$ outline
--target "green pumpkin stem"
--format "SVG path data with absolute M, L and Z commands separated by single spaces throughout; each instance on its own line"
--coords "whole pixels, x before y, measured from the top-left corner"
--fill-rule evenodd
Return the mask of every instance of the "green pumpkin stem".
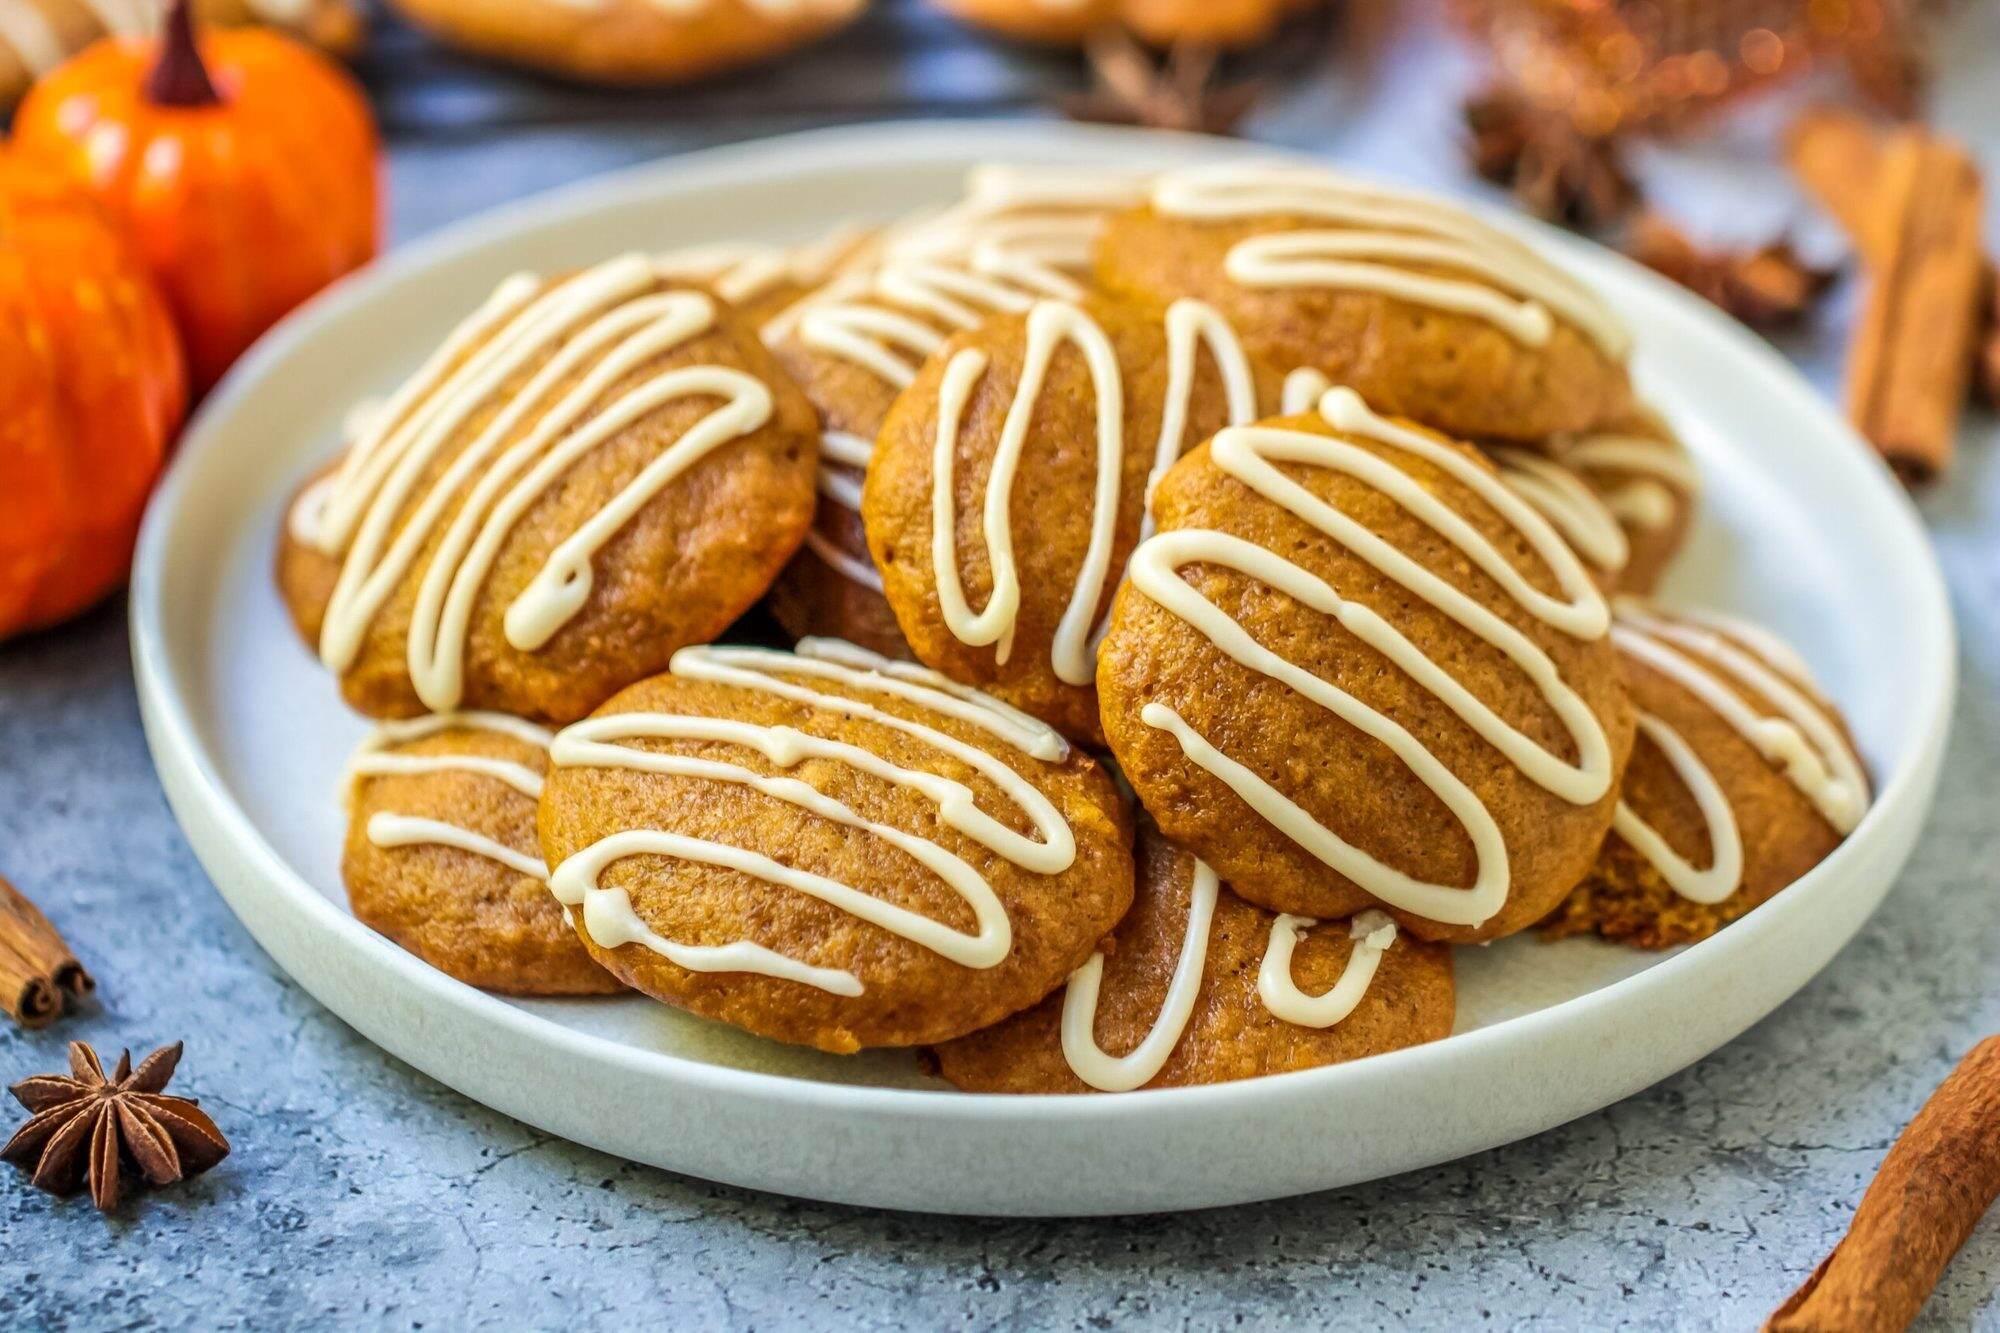
M 147 81 L 146 93 L 147 99 L 158 106 L 198 107 L 216 104 L 221 100 L 197 49 L 189 0 L 173 0 L 167 15 L 158 56 Z

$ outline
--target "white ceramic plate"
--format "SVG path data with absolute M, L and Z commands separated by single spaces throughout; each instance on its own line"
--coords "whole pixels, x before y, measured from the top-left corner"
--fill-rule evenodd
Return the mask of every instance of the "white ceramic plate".
M 1852 838 L 1809 876 L 1712 940 L 1664 957 L 1578 940 L 1550 946 L 1526 937 L 1460 953 L 1460 1020 L 1450 1040 L 1342 1066 L 1208 1088 L 1083 1097 L 971 1097 L 928 1084 L 899 1052 L 847 1060 L 774 1046 L 643 1000 L 510 1002 L 461 986 L 352 919 L 339 886 L 336 775 L 362 729 L 288 625 L 268 574 L 280 507 L 294 482 L 333 447 L 339 415 L 361 395 L 385 391 L 505 273 L 582 264 L 617 251 L 732 237 L 800 240 L 842 217 L 886 215 L 951 199 L 967 165 L 996 158 L 1137 167 L 1238 150 L 1213 141 L 1054 125 L 931 125 L 831 131 L 697 154 L 571 188 L 462 225 L 413 246 L 322 298 L 261 343 L 201 411 L 152 508 L 140 542 L 131 602 L 136 668 L 148 736 L 166 793 L 199 858 L 256 940 L 313 996 L 394 1055 L 496 1109 L 586 1145 L 707 1178 L 837 1201 L 956 1213 L 1091 1214 L 1215 1205 L 1331 1187 L 1440 1162 L 1544 1130 L 1644 1088 L 1728 1041 L 1804 985 L 1856 931 L 1886 891 L 1915 840 L 1936 779 L 1953 684 L 1952 631 L 1944 588 L 1912 509 L 1875 458 L 1769 348 L 1695 299 L 1612 255 L 1550 231 L 1532 233 L 1606 293 L 1638 330 L 1641 380 L 1685 432 L 1708 487 L 1701 527 L 1672 592 L 1760 617 L 1796 641 L 1845 709 L 1878 781 L 1879 801 Z

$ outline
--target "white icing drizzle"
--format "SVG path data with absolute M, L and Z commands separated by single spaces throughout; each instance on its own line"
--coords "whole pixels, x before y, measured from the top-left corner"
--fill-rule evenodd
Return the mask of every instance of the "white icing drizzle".
M 1604 505 L 1617 519 L 1641 529 L 1658 529 L 1670 523 L 1682 503 L 1675 494 L 1692 499 L 1699 494 L 1700 478 L 1693 461 L 1676 445 L 1664 439 L 1638 435 L 1602 434 L 1574 438 L 1562 450 L 1563 462 L 1588 478 L 1601 492 Z M 1602 473 L 1632 474 L 1614 483 L 1597 478 Z
M 816 242 L 788 248 L 752 241 L 716 242 L 686 247 L 657 257 L 655 268 L 664 279 L 709 283 L 726 300 L 738 304 L 756 300 L 787 284 L 810 287 L 826 280 L 867 243 L 868 230 L 852 224 L 840 226 Z
M 661 276 L 672 280 L 701 282 L 712 286 L 721 297 L 735 304 L 750 301 L 773 290 L 793 277 L 789 254 L 780 247 L 754 242 L 724 242 L 696 245 L 662 255 L 654 262 Z
M 1062 1007 L 1060 1031 L 1063 1054 L 1072 1071 L 1088 1085 L 1101 1091 L 1120 1092 L 1138 1088 L 1155 1078 L 1185 1033 L 1202 980 L 1211 925 L 1219 894 L 1218 876 L 1206 863 L 1196 861 L 1183 942 L 1159 1016 L 1142 1041 L 1123 1057 L 1108 1056 L 1096 1042 L 1095 1024 L 1105 960 L 1103 952 L 1096 952 L 1069 977 Z
M 862 484 L 853 474 L 864 473 L 872 460 L 874 442 L 850 433 L 827 431 L 822 434 L 821 465 L 819 476 L 819 489 L 821 494 L 843 508 L 858 513 L 861 505 Z
M 1194 866 L 1189 905 L 1181 946 L 1159 1015 L 1141 1042 L 1123 1056 L 1111 1057 L 1096 1043 L 1095 1026 L 1106 959 L 1102 952 L 1095 953 L 1069 978 L 1062 1007 L 1059 1037 L 1066 1062 L 1079 1079 L 1102 1092 L 1123 1092 L 1139 1088 L 1156 1078 L 1186 1032 L 1203 979 L 1209 939 L 1220 888 L 1215 870 L 1197 859 Z M 1355 946 L 1339 980 L 1325 995 L 1310 998 L 1298 989 L 1291 975 L 1291 959 L 1298 937 L 1316 922 L 1282 914 L 1273 923 L 1259 975 L 1257 992 L 1269 1011 L 1280 1020 L 1323 1030 L 1349 1017 L 1366 993 L 1383 953 L 1393 944 L 1397 929 L 1385 914 L 1371 910 L 1356 917 L 1350 925 Z
M 1478 871 L 1470 889 L 1424 882 L 1390 867 L 1338 836 L 1256 774 L 1209 743 L 1172 708 L 1156 701 L 1143 706 L 1141 720 L 1174 736 L 1185 754 L 1311 854 L 1388 905 L 1439 922 L 1477 926 L 1503 906 L 1509 885 L 1508 852 L 1498 826 L 1479 797 L 1402 724 L 1268 649 L 1177 574 L 1184 565 L 1205 564 L 1238 570 L 1330 618 L 1389 659 L 1545 790 L 1579 806 L 1599 800 L 1610 787 L 1612 766 L 1608 737 L 1587 703 L 1563 680 L 1553 660 L 1524 633 L 1366 527 L 1320 499 L 1276 467 L 1281 462 L 1338 470 L 1375 489 L 1451 543 L 1525 611 L 1561 633 L 1583 640 L 1600 639 L 1608 630 L 1609 610 L 1572 552 L 1545 520 L 1480 464 L 1448 445 L 1375 415 L 1351 389 L 1327 392 L 1318 409 L 1328 425 L 1424 459 L 1467 487 L 1523 536 L 1563 590 L 1556 598 L 1533 586 L 1475 527 L 1391 460 L 1338 437 L 1272 427 L 1230 427 L 1209 446 L 1216 466 L 1323 533 L 1503 654 L 1532 682 L 1571 740 L 1579 758 L 1573 764 L 1545 749 L 1502 718 L 1375 610 L 1344 598 L 1322 579 L 1277 553 L 1230 534 L 1202 529 L 1174 530 L 1150 538 L 1134 555 L 1129 574 L 1136 589 L 1190 625 L 1233 660 L 1289 686 L 1388 748 L 1460 822 L 1472 843 Z
M 1150 180 L 1144 176 L 1099 168 L 1066 168 L 989 162 L 972 168 L 967 174 L 965 207 L 984 216 L 1036 211 L 1096 211 L 1101 214 L 1142 203 Z
M 848 551 L 815 529 L 808 529 L 804 545 L 820 561 L 851 582 L 879 594 L 885 592 L 881 574 L 871 562 Z
M 521 874 L 543 882 L 549 878 L 546 866 L 539 858 L 521 853 L 489 837 L 451 823 L 430 818 L 378 811 L 370 817 L 365 830 L 370 841 L 377 846 L 392 848 L 416 845 L 440 845 L 465 851 L 495 861 Z
M 996 448 L 984 496 L 983 526 L 993 585 L 984 609 L 975 615 L 966 600 L 957 565 L 954 473 L 960 418 L 987 365 L 987 354 L 975 348 L 960 349 L 947 364 L 939 390 L 938 425 L 933 457 L 932 556 L 942 615 L 955 637 L 970 645 L 996 644 L 996 661 L 1006 663 L 1020 605 L 1019 574 L 1013 551 L 1012 488 L 1042 385 L 1057 349 L 1067 341 L 1085 358 L 1095 392 L 1096 470 L 1091 532 L 1083 563 L 1051 646 L 1051 661 L 1059 678 L 1076 685 L 1089 682 L 1094 668 L 1088 642 L 1103 584 L 1110 570 L 1123 451 L 1123 382 L 1117 355 L 1104 331 L 1079 306 L 1041 301 L 1029 311 L 1023 367 Z
M 1870 789 L 1864 769 L 1830 714 L 1813 696 L 1796 655 L 1787 651 L 1767 661 L 1756 648 L 1770 637 L 1710 614 L 1705 625 L 1652 613 L 1635 604 L 1622 603 L 1611 635 L 1621 653 L 1674 681 L 1722 718 L 1793 784 L 1838 833 L 1851 833 L 1870 802 Z M 1737 690 L 1758 698 L 1771 712 L 1755 711 Z
M 970 646 L 996 645 L 996 661 L 1007 662 L 1019 612 L 1022 589 L 1013 547 L 1012 492 L 1035 412 L 1055 353 L 1067 342 L 1085 358 L 1094 389 L 1096 473 L 1089 536 L 1083 561 L 1049 650 L 1056 677 L 1072 685 L 1088 685 L 1094 677 L 1096 612 L 1110 574 L 1122 482 L 1125 412 L 1122 370 L 1110 338 L 1090 315 L 1074 304 L 1042 300 L 1029 309 L 1022 369 L 995 448 L 983 500 L 982 525 L 993 585 L 984 608 L 975 615 L 966 598 L 958 569 L 954 472 L 961 418 L 989 359 L 977 348 L 961 348 L 947 364 L 940 384 L 932 476 L 932 559 L 941 611 L 954 636 Z M 1148 493 L 1186 447 L 1197 350 L 1205 344 L 1222 373 L 1231 419 L 1242 423 L 1256 417 L 1255 387 L 1248 362 L 1232 329 L 1210 306 L 1181 299 L 1165 312 L 1169 373 Z
M 1495 463 L 1504 482 L 1536 508 L 1588 563 L 1607 574 L 1615 574 L 1624 568 L 1630 557 L 1629 541 L 1617 517 L 1577 473 L 1563 463 L 1527 449 L 1493 445 L 1486 450 Z
M 1299 415 L 1314 409 L 1320 399 L 1332 385 L 1330 378 L 1316 368 L 1303 366 L 1294 369 L 1286 375 L 1281 392 L 1281 414 L 1286 416 Z
M 872 458 L 873 442 L 854 434 L 828 430 L 822 434 L 818 489 L 824 500 L 858 515 L 861 507 L 862 483 L 859 474 L 864 474 Z M 821 561 L 851 581 L 879 593 L 883 591 L 882 577 L 870 560 L 850 552 L 815 528 L 807 531 L 806 546 Z
M 454 730 L 476 730 L 502 735 L 545 751 L 554 739 L 547 729 L 512 715 L 489 711 L 471 710 L 379 723 L 361 743 L 347 765 L 341 786 L 350 804 L 356 799 L 361 781 L 368 776 L 463 772 L 498 780 L 531 800 L 538 800 L 544 786 L 542 775 L 528 765 L 491 756 L 454 753 L 413 755 L 387 753 L 389 747 Z M 443 845 L 479 855 L 541 881 L 548 878 L 547 868 L 538 857 L 522 853 L 472 829 L 433 818 L 392 812 L 375 812 L 364 829 L 372 844 L 387 848 L 417 845 Z
M 1070 752 L 1069 742 L 1055 729 L 987 694 L 917 664 L 895 660 L 843 640 L 808 636 L 800 640 L 791 654 L 757 648 L 716 645 L 676 655 L 677 672 L 685 676 L 767 690 L 790 699 L 902 729 L 903 720 L 857 700 L 818 692 L 776 679 L 750 680 L 751 675 L 781 671 L 835 682 L 897 698 L 946 715 L 984 731 L 1024 754 L 1045 762 L 1062 762 Z M 977 764 L 985 757 L 973 750 L 965 762 Z
M 1309 996 L 1299 989 L 1292 975 L 1292 958 L 1297 942 L 1316 922 L 1310 918 L 1281 913 L 1275 921 L 1259 972 L 1258 993 L 1268 1010 L 1283 1021 L 1320 1029 L 1332 1026 L 1350 1016 L 1367 992 L 1383 956 L 1398 937 L 1396 925 L 1386 914 L 1372 909 L 1354 916 L 1348 930 L 1354 945 L 1341 975 L 1328 991 L 1318 996 Z
M 1682 736 L 1661 719 L 1642 710 L 1637 713 L 1638 730 L 1658 748 L 1695 801 L 1705 823 L 1710 852 L 1708 869 L 1700 869 L 1674 851 L 1663 836 L 1621 799 L 1614 814 L 1614 831 L 1656 869 L 1675 894 L 1697 903 L 1712 904 L 1726 900 L 1741 883 L 1744 864 L 1740 830 L 1730 804 L 1717 779 Z
M 1163 402 L 1161 431 L 1146 485 L 1142 539 L 1153 531 L 1152 496 L 1161 478 L 1189 447 L 1187 436 L 1198 352 L 1204 345 L 1221 374 L 1230 425 L 1246 425 L 1258 416 L 1254 378 L 1246 355 L 1232 326 L 1210 305 L 1184 297 L 1169 305 L 1165 318 L 1169 373 Z
M 763 972 L 845 995 L 861 994 L 861 982 L 849 972 L 813 968 L 747 942 L 700 950 L 660 938 L 639 920 L 623 890 L 604 888 L 598 878 L 611 863 L 632 855 L 660 855 L 733 869 L 816 898 L 970 969 L 997 966 L 1011 950 L 1011 923 L 999 898 L 980 871 L 933 840 L 869 819 L 807 782 L 709 758 L 634 748 L 615 741 L 645 738 L 715 743 L 750 749 L 783 770 L 813 760 L 834 762 L 927 798 L 942 823 L 1026 871 L 1058 875 L 1075 861 L 1074 831 L 1051 801 L 1007 763 L 943 731 L 848 696 L 825 693 L 784 677 L 801 675 L 924 706 L 974 725 L 1030 754 L 1062 756 L 1038 723 L 963 686 L 941 689 L 933 672 L 888 669 L 900 665 L 851 645 L 809 638 L 796 656 L 768 650 L 718 647 L 683 648 L 669 666 L 673 675 L 767 693 L 892 728 L 968 766 L 995 785 L 1035 828 L 1035 836 L 1023 835 L 979 808 L 972 789 L 953 778 L 896 764 L 860 746 L 783 725 L 767 726 L 719 718 L 657 713 L 617 714 L 585 719 L 556 736 L 551 758 L 558 767 L 619 767 L 744 786 L 840 825 L 864 831 L 903 852 L 946 883 L 970 908 L 978 929 L 963 932 L 824 876 L 790 867 L 748 849 L 659 830 L 626 830 L 565 859 L 551 878 L 551 888 L 567 907 L 582 906 L 584 927 L 603 948 L 636 941 L 691 970 Z
M 1742 643 L 1768 664 L 1786 675 L 1795 683 L 1817 694 L 1819 687 L 1810 666 L 1798 651 L 1772 631 L 1753 622 L 1706 609 L 1679 607 L 1672 613 L 1674 619 L 1705 627 Z M 1629 611 L 1635 603 L 1626 601 L 1623 608 Z
M 1546 344 L 1556 315 L 1580 329 L 1609 355 L 1622 358 L 1629 349 L 1629 334 L 1596 296 L 1520 242 L 1453 204 L 1424 195 L 1363 183 L 1321 168 L 1278 164 L 1201 166 L 1163 175 L 1154 185 L 1151 204 L 1161 214 L 1205 221 L 1235 221 L 1262 215 L 1309 219 L 1333 226 L 1256 234 L 1236 242 L 1225 257 L 1225 272 L 1235 281 L 1251 287 L 1325 287 L 1372 292 L 1486 320 L 1526 345 Z M 1429 269 L 1444 269 L 1464 276 L 1440 277 Z
M 362 776 L 457 771 L 477 773 L 503 782 L 531 799 L 539 799 L 543 788 L 542 776 L 527 765 L 488 756 L 452 754 L 403 755 L 386 752 L 392 747 L 455 729 L 480 730 L 506 736 L 544 751 L 551 745 L 552 735 L 546 728 L 510 714 L 481 710 L 470 710 L 383 722 L 375 726 L 348 761 L 343 787 L 352 794 Z
M 761 428 L 773 411 L 770 389 L 755 377 L 717 364 L 669 368 L 618 389 L 635 371 L 713 327 L 715 303 L 697 291 L 659 291 L 652 260 L 628 254 L 543 291 L 531 275 L 509 279 L 391 399 L 348 453 L 312 526 L 321 550 L 342 556 L 342 569 L 326 611 L 320 646 L 322 660 L 337 673 L 351 665 L 374 618 L 416 561 L 455 500 L 459 502 L 420 579 L 409 632 L 409 678 L 425 705 L 441 711 L 455 707 L 463 691 L 463 652 L 473 606 L 514 524 L 580 459 L 672 401 L 696 396 L 724 400 L 665 448 L 561 543 L 506 609 L 502 625 L 510 646 L 525 652 L 539 649 L 582 608 L 593 588 L 593 556 L 635 515 L 714 448 Z M 426 470 L 467 422 L 491 407 L 493 417 L 426 490 L 419 487 Z M 523 387 L 501 396 L 538 358 L 545 358 Z M 580 374 L 576 385 L 557 398 L 559 386 Z
M 1146 179 L 1114 172 L 988 164 L 968 173 L 966 198 L 949 209 L 906 226 L 890 239 L 890 253 L 903 258 L 969 258 L 981 255 L 1010 255 L 1069 272 L 1087 270 L 1093 245 L 1111 211 L 1136 205 L 1145 198 Z
M 1040 297 L 1080 300 L 1083 289 L 1069 277 L 1037 260 L 994 247 L 960 258 L 892 258 L 870 273 L 839 278 L 787 310 L 765 327 L 764 338 L 774 342 L 792 334 L 808 348 L 865 368 L 896 389 L 904 388 L 915 378 L 920 362 L 941 348 L 950 330 L 970 329 L 993 313 L 1023 313 Z

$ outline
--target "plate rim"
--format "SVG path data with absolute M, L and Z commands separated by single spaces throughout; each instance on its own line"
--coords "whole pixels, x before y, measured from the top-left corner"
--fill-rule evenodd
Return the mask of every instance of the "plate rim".
M 1241 142 L 1127 129 L 1030 121 L 966 122 L 943 119 L 815 129 L 698 150 L 589 177 L 475 214 L 403 245 L 294 312 L 250 351 L 190 419 L 147 512 L 137 544 L 129 610 L 135 676 L 149 748 L 170 798 L 184 779 L 265 880 L 339 940 L 425 995 L 532 1042 L 724 1095 L 871 1115 L 915 1113 L 957 1121 L 1035 1123 L 1059 1107 L 1065 1119 L 1123 1119 L 1166 1107 L 1218 1108 L 1284 1091 L 1306 1101 L 1339 1085 L 1442 1059 L 1458 1059 L 1496 1043 L 1543 1038 L 1583 1022 L 1592 1012 L 1670 989 L 1724 951 L 1743 951 L 1813 887 L 1870 854 L 1903 821 L 1920 824 L 1929 806 L 1956 693 L 1956 631 L 1943 575 L 1916 510 L 1878 458 L 1775 348 L 1667 280 L 1604 248 L 1459 194 L 1452 197 L 1567 254 L 1585 253 L 1685 311 L 1745 363 L 1747 373 L 1872 462 L 1900 529 L 1895 538 L 1917 547 L 1922 586 L 1898 591 L 1930 603 L 1920 614 L 1935 632 L 1911 695 L 1926 706 L 1899 769 L 1879 791 L 1861 826 L 1825 861 L 1730 929 L 1604 987 L 1426 1045 L 1339 1065 L 1208 1086 L 1143 1090 L 1112 1097 L 999 1094 L 857 1085 L 744 1069 L 637 1047 L 563 1025 L 452 979 L 372 931 L 310 884 L 266 838 L 228 789 L 193 721 L 189 687 L 172 659 L 161 568 L 200 458 L 248 388 L 281 366 L 320 325 L 413 275 L 502 238 L 576 220 L 600 207 L 771 176 L 786 164 L 900 152 L 934 159 L 1049 156 L 1049 148 L 1122 144 L 1194 155 L 1246 150 Z M 177 799 L 174 812 L 212 883 L 220 878 L 201 850 Z M 1251 154 L 1298 160 L 1302 154 L 1257 143 Z

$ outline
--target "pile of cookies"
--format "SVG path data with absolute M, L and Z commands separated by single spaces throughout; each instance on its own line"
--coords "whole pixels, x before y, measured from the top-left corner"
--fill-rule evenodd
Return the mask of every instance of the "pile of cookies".
M 292 617 L 354 708 L 384 721 L 350 765 L 344 876 L 357 917 L 469 984 L 525 995 L 638 992 L 707 1018 L 830 1051 L 916 1046 L 957 1086 L 1014 1093 L 1206 1083 L 1320 1066 L 1444 1037 L 1454 1024 L 1452 949 L 1535 928 L 1661 947 L 1699 939 L 1760 904 L 1823 858 L 1863 816 L 1870 786 L 1841 720 L 1794 652 L 1756 626 L 1641 601 L 1689 533 L 1699 475 L 1666 421 L 1632 394 L 1627 330 L 1594 293 L 1519 240 L 1451 204 L 1302 166 L 1236 162 L 1142 178 L 988 167 L 950 209 L 792 251 L 736 242 L 503 281 L 388 400 L 355 413 L 346 450 L 301 489 L 284 519 L 276 575 Z M 747 643 L 730 628 L 762 602 L 796 647 Z

